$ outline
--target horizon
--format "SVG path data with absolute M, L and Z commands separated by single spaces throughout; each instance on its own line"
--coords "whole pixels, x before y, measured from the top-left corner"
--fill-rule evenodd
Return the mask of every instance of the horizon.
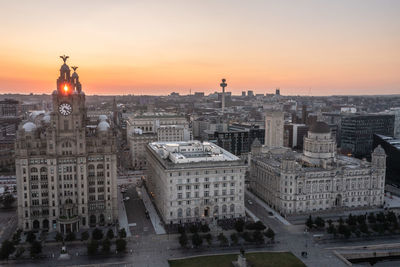
M 400 91 L 400 77 L 397 72 L 400 67 L 400 35 L 400 18 L 397 11 L 400 7 L 400 2 L 392 0 L 378 1 L 337 1 L 333 2 L 307 1 L 308 5 L 303 5 L 302 1 L 292 2 L 254 1 L 245 5 L 239 1 L 227 1 L 183 2 L 175 0 L 169 3 L 159 1 L 139 2 L 121 1 L 116 3 L 97 1 L 95 6 L 85 2 L 70 1 L 67 14 L 60 17 L 64 7 L 63 3 L 21 1 L 4 3 L 0 12 L 1 34 L 5 37 L 0 45 L 0 93 L 51 93 L 56 86 L 56 78 L 62 62 L 58 57 L 64 53 L 70 56 L 67 65 L 77 65 L 84 92 L 90 95 L 167 95 L 171 92 L 177 92 L 183 95 L 198 91 L 207 94 L 222 90 L 219 85 L 222 77 L 227 79 L 227 90 L 237 95 L 243 91 L 252 90 L 256 93 L 274 93 L 275 88 L 280 88 L 283 95 L 323 96 L 338 95 L 358 95 L 395 94 Z

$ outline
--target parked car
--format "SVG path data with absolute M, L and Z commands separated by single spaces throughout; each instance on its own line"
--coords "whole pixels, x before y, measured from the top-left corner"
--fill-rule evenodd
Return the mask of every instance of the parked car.
M 124 198 L 124 201 L 128 201 L 130 198 L 131 197 L 128 197 Z
M 254 203 L 250 200 L 248 200 L 248 204 L 252 205 Z

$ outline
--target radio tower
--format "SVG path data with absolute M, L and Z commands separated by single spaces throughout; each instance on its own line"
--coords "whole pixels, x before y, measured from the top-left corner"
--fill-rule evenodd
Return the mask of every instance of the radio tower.
M 226 81 L 225 77 L 224 79 L 223 77 L 222 82 L 220 85 L 222 88 L 222 112 L 224 112 L 225 106 L 225 87 L 227 86 Z

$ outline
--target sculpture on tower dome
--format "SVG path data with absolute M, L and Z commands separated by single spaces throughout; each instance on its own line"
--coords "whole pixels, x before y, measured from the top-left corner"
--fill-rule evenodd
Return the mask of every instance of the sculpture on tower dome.
M 64 62 L 65 64 L 66 62 L 66 61 L 69 57 L 70 56 L 63 55 L 59 57 L 62 58 Z

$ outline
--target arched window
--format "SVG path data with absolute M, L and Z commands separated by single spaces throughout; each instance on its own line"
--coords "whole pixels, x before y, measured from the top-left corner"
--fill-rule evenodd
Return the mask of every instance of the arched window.
M 219 206 L 217 205 L 215 206 L 214 207 L 214 215 L 217 215 L 219 212 Z
M 97 169 L 103 169 L 104 168 L 102 164 L 98 164 L 97 167 Z
M 194 210 L 194 214 L 197 218 L 199 215 L 199 208 L 197 207 L 196 206 Z
M 94 168 L 95 168 L 93 164 L 90 164 L 88 167 L 89 170 L 94 170 Z
M 32 172 L 30 173 L 37 173 L 38 171 L 39 170 L 35 167 L 32 167 L 30 171 Z
M 188 208 L 186 210 L 186 216 L 189 217 L 191 216 L 191 210 L 192 209 Z
M 227 211 L 227 206 L 224 204 L 222 207 L 222 213 L 226 213 Z
M 44 219 L 42 223 L 44 229 L 48 229 L 49 227 L 49 221 L 46 219 Z
M 46 167 L 42 167 L 41 169 L 40 167 L 40 172 L 47 172 L 47 168 Z
M 178 214 L 177 212 L 179 218 L 183 217 L 182 216 L 182 210 L 180 207 L 178 210 Z
M 38 220 L 34 220 L 33 223 L 33 229 L 39 229 L 40 228 L 40 224 Z

